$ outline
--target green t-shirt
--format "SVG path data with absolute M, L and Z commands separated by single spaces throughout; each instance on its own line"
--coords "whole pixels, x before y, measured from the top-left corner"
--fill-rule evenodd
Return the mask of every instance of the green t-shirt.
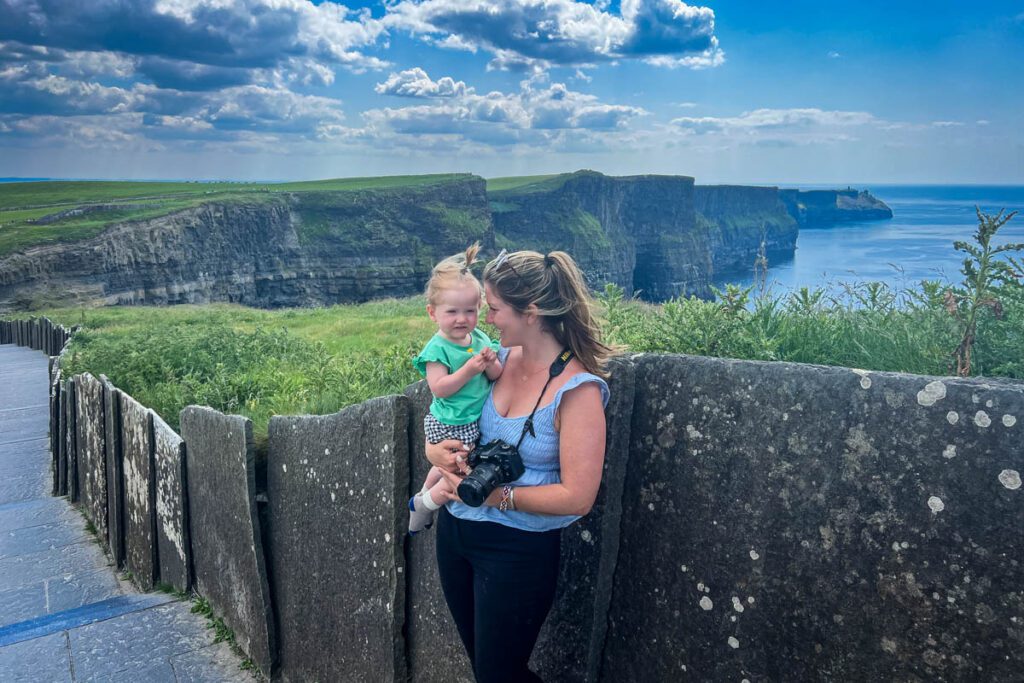
M 490 389 L 490 381 L 482 371 L 472 378 L 456 393 L 446 398 L 434 397 L 430 407 L 431 414 L 441 423 L 452 425 L 464 425 L 478 420 Z M 460 369 L 469 359 L 483 348 L 488 347 L 498 350 L 498 342 L 492 342 L 486 334 L 477 328 L 471 332 L 471 346 L 456 345 L 438 333 L 433 336 L 413 361 L 413 365 L 422 375 L 426 377 L 426 363 L 437 362 L 447 367 L 450 374 Z

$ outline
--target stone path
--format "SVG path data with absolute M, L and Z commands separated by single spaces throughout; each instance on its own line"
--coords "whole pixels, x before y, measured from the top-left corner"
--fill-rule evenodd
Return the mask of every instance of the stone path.
M 142 594 L 118 577 L 79 513 L 63 498 L 52 497 L 48 433 L 48 403 L 47 358 L 42 353 L 10 345 L 0 345 L 0 683 L 22 681 L 41 682 L 128 681 L 132 683 L 237 682 L 253 680 L 225 643 L 214 644 L 212 631 L 206 628 L 205 619 L 190 612 L 191 603 L 160 593 Z

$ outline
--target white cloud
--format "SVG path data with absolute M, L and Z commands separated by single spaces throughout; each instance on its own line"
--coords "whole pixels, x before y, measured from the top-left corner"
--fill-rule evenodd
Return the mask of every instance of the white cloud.
M 467 88 L 464 81 L 456 81 L 450 77 L 445 76 L 435 81 L 431 80 L 427 73 L 421 68 L 417 67 L 397 73 L 391 73 L 387 80 L 375 86 L 375 91 L 379 94 L 395 95 L 403 97 L 430 98 L 459 97 L 473 92 L 473 88 Z
M 622 0 L 620 14 L 609 13 L 607 4 L 593 4 L 571 0 L 401 0 L 389 7 L 382 23 L 444 44 L 449 41 L 461 49 L 482 49 L 493 54 L 492 68 L 528 70 L 544 69 L 553 65 L 581 66 L 621 59 L 641 59 L 655 65 L 702 68 L 721 64 L 724 58 L 714 34 L 714 12 L 708 8 L 688 5 L 680 0 Z
M 837 59 L 842 57 L 841 53 L 837 52 L 839 51 L 832 50 L 827 53 L 827 56 L 832 59 Z
M 672 120 L 671 124 L 678 130 L 690 135 L 715 135 L 735 141 L 751 144 L 784 146 L 825 142 L 841 142 L 855 139 L 854 131 L 867 126 L 882 128 L 887 124 L 867 112 L 823 110 L 815 108 L 775 109 L 763 108 L 742 113 L 733 117 L 680 117 Z
M 962 122 L 957 121 L 945 120 L 935 121 L 930 124 L 935 127 L 942 128 L 960 127 L 964 125 Z

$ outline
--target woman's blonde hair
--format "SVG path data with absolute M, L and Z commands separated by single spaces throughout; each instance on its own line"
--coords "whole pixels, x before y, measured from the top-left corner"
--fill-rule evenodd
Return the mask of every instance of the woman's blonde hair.
M 480 250 L 480 243 L 474 243 L 462 253 L 447 257 L 434 266 L 424 294 L 431 305 L 437 305 L 438 298 L 443 290 L 469 284 L 474 284 L 483 297 L 483 287 L 471 270 L 473 264 L 477 262 L 476 257 Z
M 587 371 L 598 376 L 607 377 L 607 363 L 617 350 L 602 342 L 600 331 L 594 313 L 594 303 L 581 271 L 570 255 L 562 251 L 553 251 L 546 256 L 534 251 L 519 251 L 500 255 L 486 266 L 483 273 L 484 282 L 490 285 L 501 299 L 519 313 L 525 313 L 531 304 L 535 305 L 542 322 L 563 346 L 570 348 Z

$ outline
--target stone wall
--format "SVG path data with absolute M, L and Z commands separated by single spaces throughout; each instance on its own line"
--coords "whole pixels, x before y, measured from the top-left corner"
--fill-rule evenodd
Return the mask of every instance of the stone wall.
M 1024 383 L 999 380 L 938 378 L 817 366 L 644 354 L 615 361 L 604 476 L 592 513 L 563 532 L 561 577 L 556 600 L 534 654 L 533 667 L 550 681 L 679 680 L 1015 680 L 1024 666 L 1023 491 Z M 70 492 L 80 469 L 95 466 L 97 429 L 103 431 L 108 542 L 116 559 L 115 535 L 123 535 L 124 562 L 142 585 L 189 582 L 235 630 L 240 645 L 263 671 L 283 680 L 361 680 L 469 681 L 473 678 L 437 585 L 432 532 L 407 538 L 405 501 L 425 475 L 421 420 L 430 397 L 423 384 L 324 417 L 274 417 L 265 461 L 256 461 L 248 420 L 193 406 L 182 412 L 180 437 L 102 377 L 103 425 L 82 425 L 98 419 L 90 376 L 62 377 L 58 361 L 52 367 L 56 490 Z M 0 320 L 0 336 L 14 340 L 46 339 L 28 326 Z M 94 482 L 84 479 L 80 504 L 93 513 Z

